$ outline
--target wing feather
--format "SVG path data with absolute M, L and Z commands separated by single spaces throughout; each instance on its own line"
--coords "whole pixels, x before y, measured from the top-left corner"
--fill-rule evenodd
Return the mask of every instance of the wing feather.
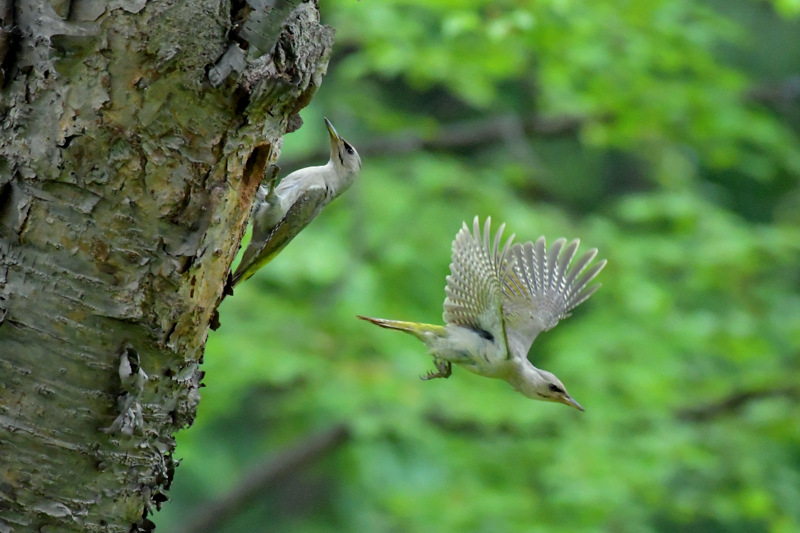
M 532 343 L 538 334 L 552 328 L 562 319 L 569 315 L 569 311 L 590 297 L 600 285 L 587 286 L 605 266 L 606 261 L 602 260 L 587 268 L 597 254 L 597 249 L 592 249 L 579 258 L 575 264 L 571 265 L 579 245 L 579 240 L 575 239 L 565 246 L 566 240 L 562 238 L 555 241 L 548 250 L 543 236 L 535 241 L 512 245 L 511 252 L 512 270 L 504 284 L 504 296 L 503 311 L 511 356 L 526 357 Z
M 252 237 L 234 274 L 232 280 L 233 285 L 248 279 L 260 268 L 268 263 L 319 214 L 325 205 L 330 201 L 328 191 L 323 187 L 311 187 L 304 192 L 275 225 L 260 224 L 258 219 L 254 219 Z
M 482 233 L 477 215 L 474 219 L 472 234 L 465 222 L 456 236 L 452 248 L 452 260 L 449 274 L 446 279 L 444 310 L 443 316 L 445 323 L 457 325 L 488 333 L 494 338 L 505 338 L 502 317 L 503 283 L 512 266 L 509 260 L 512 247 L 513 235 L 503 244 L 502 234 L 506 225 L 501 225 L 492 242 L 491 235 L 491 218 L 486 219 Z

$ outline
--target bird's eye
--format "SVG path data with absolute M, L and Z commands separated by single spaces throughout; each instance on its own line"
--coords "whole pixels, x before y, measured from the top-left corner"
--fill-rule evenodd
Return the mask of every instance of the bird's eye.
M 564 391 L 556 385 L 554 384 L 550 384 L 549 386 L 549 390 L 552 392 L 557 393 L 563 393 Z
M 345 142 L 344 145 L 346 151 L 349 155 L 353 155 L 354 151 L 354 150 L 352 147 L 352 146 Z

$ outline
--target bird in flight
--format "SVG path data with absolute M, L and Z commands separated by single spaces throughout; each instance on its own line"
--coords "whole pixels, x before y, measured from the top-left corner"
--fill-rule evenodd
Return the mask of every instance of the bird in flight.
M 589 250 L 572 263 L 579 245 L 578 238 L 568 243 L 561 237 L 548 248 L 544 236 L 533 242 L 512 244 L 514 235 L 502 244 L 503 223 L 491 241 L 491 219 L 487 218 L 482 232 L 476 215 L 471 233 L 465 222 L 452 244 L 452 261 L 446 281 L 444 308 L 445 326 L 358 316 L 381 327 L 403 331 L 420 339 L 428 348 L 437 370 L 421 377 L 425 380 L 450 377 L 453 363 L 481 376 L 503 379 L 524 396 L 538 400 L 562 403 L 583 411 L 581 405 L 571 397 L 561 381 L 552 373 L 534 366 L 526 356 L 538 333 L 554 328 L 574 308 L 590 297 L 601 285 L 588 286 L 606 264 L 606 259 L 591 264 L 597 253 L 596 249 Z

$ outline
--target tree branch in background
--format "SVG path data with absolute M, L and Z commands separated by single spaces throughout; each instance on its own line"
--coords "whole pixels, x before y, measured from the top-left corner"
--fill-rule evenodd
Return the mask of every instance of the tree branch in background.
M 428 138 L 414 131 L 408 131 L 387 137 L 358 141 L 358 152 L 363 155 L 396 155 L 422 150 L 451 150 L 468 148 L 508 140 L 510 135 L 518 137 L 520 132 L 530 136 L 547 136 L 552 137 L 571 134 L 577 131 L 587 119 L 578 116 L 544 117 L 536 116 L 527 118 L 509 114 L 450 124 L 439 129 L 435 136 Z M 282 162 L 281 166 L 288 169 L 302 168 L 328 156 L 327 152 L 321 150 L 301 159 Z
M 786 78 L 775 83 L 759 85 L 752 88 L 747 92 L 747 97 L 751 100 L 779 107 L 794 104 L 800 101 L 800 73 Z
M 217 530 L 225 521 L 239 513 L 254 498 L 272 488 L 280 481 L 319 460 L 350 438 L 349 430 L 343 423 L 323 432 L 309 436 L 285 451 L 258 466 L 225 496 L 215 502 L 202 506 L 202 510 L 182 529 L 187 533 L 203 533 Z
M 450 150 L 461 149 L 484 145 L 500 141 L 508 141 L 511 136 L 517 141 L 520 133 L 530 137 L 555 137 L 573 134 L 587 121 L 588 117 L 573 115 L 567 115 L 550 117 L 536 116 L 523 117 L 511 114 L 507 114 L 450 124 L 440 128 L 432 138 L 410 130 L 386 137 L 358 141 L 359 153 L 363 155 L 397 155 L 422 150 Z M 800 101 L 800 75 L 794 75 L 775 83 L 755 86 L 746 93 L 746 99 L 774 106 L 783 106 Z M 284 168 L 291 169 L 308 166 L 327 156 L 327 151 L 319 150 L 299 159 L 286 161 Z M 608 121 L 611 117 L 593 117 L 601 121 Z
M 678 418 L 685 421 L 694 422 L 698 422 L 707 421 L 731 413 L 740 409 L 750 402 L 756 401 L 767 398 L 779 396 L 785 396 L 794 399 L 800 398 L 800 388 L 794 387 L 785 387 L 781 388 L 743 391 L 738 391 L 718 401 L 693 407 L 683 409 L 678 412 Z

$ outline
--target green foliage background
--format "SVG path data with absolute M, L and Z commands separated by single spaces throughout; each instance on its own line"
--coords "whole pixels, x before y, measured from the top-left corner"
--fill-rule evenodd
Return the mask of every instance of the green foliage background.
M 226 299 L 220 309 L 222 328 L 211 334 L 205 359 L 206 385 L 195 426 L 179 435 L 180 465 L 168 505 L 156 516 L 160 529 L 176 531 L 209 503 L 231 490 L 258 464 L 337 423 L 348 426 L 351 439 L 257 496 L 248 510 L 224 525 L 223 531 L 370 532 L 663 531 L 800 531 L 800 44 L 797 0 L 708 2 L 684 0 L 610 1 L 322 0 L 323 20 L 337 29 L 337 48 L 323 87 L 304 114 L 305 127 L 285 138 L 282 171 L 325 162 L 323 114 L 363 153 L 361 180 L 308 227 L 275 261 Z M 587 412 L 525 399 L 505 384 L 455 369 L 451 379 L 422 382 L 416 377 L 433 367 L 421 343 L 354 319 L 356 314 L 439 323 L 452 239 L 462 223 L 476 215 L 505 222 L 518 239 L 577 237 L 608 259 L 602 289 L 568 319 L 535 341 L 530 360 L 558 375 Z M 502 119 L 502 129 L 485 127 Z

